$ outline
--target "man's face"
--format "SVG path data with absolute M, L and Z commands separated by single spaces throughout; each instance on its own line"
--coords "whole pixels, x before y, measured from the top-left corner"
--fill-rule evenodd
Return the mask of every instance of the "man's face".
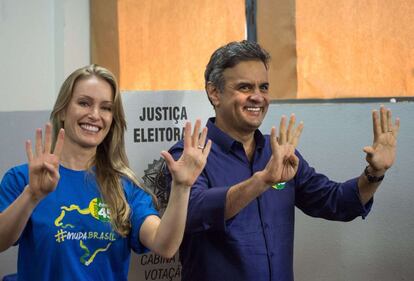
M 227 68 L 223 73 L 225 83 L 224 88 L 220 93 L 217 88 L 210 96 L 215 106 L 216 116 L 216 125 L 222 130 L 234 137 L 252 133 L 260 126 L 266 114 L 269 103 L 268 86 L 269 88 L 268 76 L 268 72 L 263 62 L 255 59 L 250 61 L 243 61 L 231 68 Z

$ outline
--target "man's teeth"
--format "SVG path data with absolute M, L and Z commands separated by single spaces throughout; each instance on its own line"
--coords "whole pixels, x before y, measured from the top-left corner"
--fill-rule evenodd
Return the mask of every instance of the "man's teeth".
M 249 107 L 248 106 L 247 111 L 251 111 L 256 112 L 260 111 L 260 108 L 258 107 Z
M 82 124 L 81 127 L 86 130 L 93 132 L 98 132 L 99 130 L 100 129 L 96 126 L 89 125 L 85 124 Z

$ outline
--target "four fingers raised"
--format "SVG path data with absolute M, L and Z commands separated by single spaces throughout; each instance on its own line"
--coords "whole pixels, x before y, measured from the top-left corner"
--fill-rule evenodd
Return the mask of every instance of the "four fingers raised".
M 51 152 L 52 144 L 52 125 L 48 122 L 45 127 L 45 135 L 43 141 L 42 131 L 41 127 L 36 129 L 35 138 L 35 155 L 33 152 L 32 147 L 32 143 L 29 139 L 25 142 L 25 146 L 27 158 L 30 163 L 35 157 L 39 157 L 44 154 L 54 154 L 59 158 L 63 148 L 64 138 L 64 130 L 63 128 L 59 131 L 56 142 L 55 147 L 53 152 Z
M 287 143 L 293 145 L 295 148 L 298 145 L 301 134 L 303 130 L 304 126 L 303 122 L 301 121 L 298 126 L 295 127 L 296 119 L 296 118 L 295 114 L 291 114 L 289 121 L 289 123 L 287 129 L 286 128 L 286 116 L 282 115 L 280 123 L 278 144 L 280 145 L 287 144 Z M 271 137 L 273 141 L 274 138 L 275 140 L 276 132 L 276 128 L 273 127 L 271 131 Z M 272 149 L 273 149 L 274 144 L 272 140 Z
M 374 141 L 377 141 L 379 136 L 384 133 L 391 133 L 396 137 L 397 137 L 399 130 L 400 125 L 400 121 L 397 117 L 394 124 L 393 125 L 392 118 L 392 113 L 390 109 L 386 109 L 382 104 L 380 107 L 379 113 L 377 109 L 372 111 L 373 129 L 374 137 Z

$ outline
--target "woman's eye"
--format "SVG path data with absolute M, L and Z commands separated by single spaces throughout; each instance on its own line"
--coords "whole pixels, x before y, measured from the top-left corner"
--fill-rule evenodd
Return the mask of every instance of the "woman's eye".
M 89 103 L 85 101 L 79 101 L 78 104 L 83 107 L 85 107 L 89 106 Z

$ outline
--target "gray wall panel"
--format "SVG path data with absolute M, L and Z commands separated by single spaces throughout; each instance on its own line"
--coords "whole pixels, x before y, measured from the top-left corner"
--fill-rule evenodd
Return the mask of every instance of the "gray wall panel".
M 360 281 L 373 280 L 383 281 L 396 280 L 414 280 L 414 241 L 414 210 L 412 206 L 414 202 L 414 190 L 411 182 L 414 164 L 414 151 L 412 147 L 414 140 L 414 103 L 410 102 L 387 104 L 393 111 L 393 115 L 401 118 L 401 129 L 399 137 L 397 161 L 387 174 L 384 181 L 376 195 L 373 208 L 369 216 L 364 220 L 360 218 L 348 223 L 331 222 L 308 217 L 298 210 L 296 220 L 295 255 L 295 275 L 297 281 L 350 280 Z M 298 120 L 305 120 L 305 128 L 298 148 L 307 161 L 319 171 L 328 175 L 333 179 L 339 181 L 358 176 L 365 166 L 363 147 L 370 144 L 372 139 L 371 109 L 380 107 L 378 103 L 346 104 L 272 104 L 262 128 L 267 133 L 272 125 L 278 126 L 280 115 L 295 112 Z M 0 129 L 3 133 L 0 142 L 0 172 L 3 174 L 7 168 L 25 161 L 24 142 L 26 138 L 33 138 L 35 128 L 43 125 L 48 117 L 48 112 L 0 112 Z M 15 270 L 16 249 L 12 249 L 0 254 L 0 276 Z M 194 99 L 178 95 L 169 96 L 142 96 L 141 101 L 168 104 L 181 101 L 195 103 Z M 158 152 L 148 157 L 153 159 L 140 160 L 146 164 L 160 157 Z M 209 106 L 203 96 L 195 109 Z M 202 108 L 200 117 L 206 121 L 208 109 Z M 198 111 L 193 108 L 189 116 L 190 120 L 195 118 Z M 138 280 L 134 269 L 131 273 L 131 280 Z M 133 162 L 138 160 L 129 159 Z

